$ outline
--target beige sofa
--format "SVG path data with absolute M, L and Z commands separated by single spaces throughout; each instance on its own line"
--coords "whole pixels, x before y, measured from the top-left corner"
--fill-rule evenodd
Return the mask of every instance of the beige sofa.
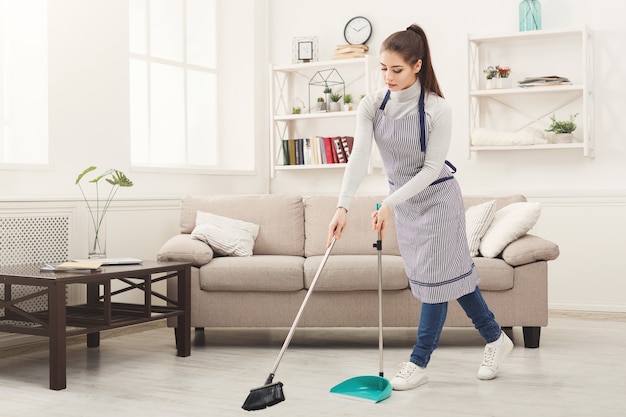
M 326 248 L 328 224 L 335 210 L 336 197 L 326 196 L 303 197 L 296 195 L 238 195 L 240 196 L 186 197 L 182 200 L 180 219 L 181 233 L 167 241 L 157 255 L 158 260 L 192 261 L 191 327 L 290 327 L 317 270 Z M 337 242 L 299 322 L 299 327 L 376 327 L 378 323 L 377 297 L 378 279 L 378 255 L 374 247 L 377 237 L 370 224 L 370 216 L 381 196 L 361 196 L 353 200 L 343 238 Z M 539 237 L 527 234 L 512 243 L 496 258 L 474 257 L 481 278 L 480 289 L 502 327 L 522 326 L 526 347 L 539 347 L 540 328 L 548 324 L 547 288 L 548 262 L 559 255 L 558 245 Z M 412 296 L 399 252 L 394 228 L 390 227 L 383 242 L 382 258 L 383 270 L 383 314 L 385 327 L 417 327 L 420 315 L 420 303 Z M 191 237 L 198 210 L 254 223 L 260 226 L 252 257 L 215 256 L 210 246 Z M 522 195 L 495 198 L 489 197 L 463 197 L 466 207 L 495 199 L 497 208 L 516 202 L 526 201 Z M 457 303 L 451 302 L 445 326 L 473 326 Z M 175 295 L 176 285 L 169 285 L 168 294 Z

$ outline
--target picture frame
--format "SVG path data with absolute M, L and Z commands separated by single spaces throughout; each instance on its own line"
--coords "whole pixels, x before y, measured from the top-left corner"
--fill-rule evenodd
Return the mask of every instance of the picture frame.
M 294 37 L 292 45 L 292 63 L 303 63 L 317 61 L 319 60 L 318 51 L 318 38 L 313 36 L 309 36 L 305 37 Z

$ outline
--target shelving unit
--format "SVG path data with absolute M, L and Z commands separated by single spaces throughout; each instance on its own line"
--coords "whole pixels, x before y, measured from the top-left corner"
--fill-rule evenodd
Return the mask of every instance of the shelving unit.
M 588 27 L 570 30 L 543 30 L 491 36 L 468 36 L 469 78 L 469 136 L 468 140 L 469 156 L 474 152 L 487 151 L 542 150 L 565 149 L 581 149 L 586 157 L 594 157 L 593 124 L 593 97 L 592 93 L 593 75 L 592 37 Z M 472 132 L 481 127 L 500 131 L 517 132 L 527 128 L 533 128 L 543 131 L 549 126 L 549 118 L 554 112 L 558 119 L 568 119 L 570 114 L 578 113 L 576 120 L 575 142 L 539 145 L 509 146 L 472 146 Z M 501 89 L 487 89 L 483 70 L 492 65 L 502 65 L 511 67 L 510 87 Z M 529 77 L 553 75 L 567 77 L 572 85 L 539 86 L 522 88 L 517 86 L 517 81 Z
M 292 138 L 303 138 L 318 135 L 353 135 L 357 111 L 334 111 L 312 112 L 310 107 L 322 93 L 311 96 L 310 80 L 317 72 L 326 70 L 335 69 L 340 73 L 345 82 L 342 91 L 333 91 L 342 95 L 349 93 L 356 97 L 362 94 L 367 94 L 371 88 L 369 61 L 367 56 L 362 58 L 322 61 L 278 66 L 270 65 L 270 127 L 271 176 L 274 177 L 276 171 L 323 169 L 336 169 L 345 167 L 346 163 L 299 165 L 282 165 L 282 140 Z M 296 103 L 309 103 L 307 108 L 300 114 L 292 114 L 292 109 Z

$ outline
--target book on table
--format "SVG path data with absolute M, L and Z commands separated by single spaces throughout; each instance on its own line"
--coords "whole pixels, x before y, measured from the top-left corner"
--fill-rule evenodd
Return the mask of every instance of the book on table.
M 101 271 L 102 262 L 98 261 L 82 261 L 78 262 L 74 261 L 66 261 L 68 262 L 45 264 L 40 269 L 41 272 L 94 272 Z

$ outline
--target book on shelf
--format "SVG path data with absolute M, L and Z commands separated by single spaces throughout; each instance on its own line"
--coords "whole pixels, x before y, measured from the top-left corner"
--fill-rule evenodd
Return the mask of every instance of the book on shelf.
M 336 151 L 334 151 L 334 149 L 333 142 L 331 137 L 325 136 L 324 139 L 324 147 L 326 158 L 325 164 L 330 164 L 335 163 L 336 159 Z
M 336 48 L 334 58 L 337 59 L 342 59 L 357 58 L 364 57 L 367 53 L 368 49 L 369 49 L 367 45 L 359 44 L 354 45 L 338 45 Z
M 328 164 L 326 150 L 325 141 L 324 137 L 317 137 L 319 145 L 320 156 L 322 165 L 323 164 Z
M 351 136 L 341 136 L 341 141 L 343 148 L 346 161 L 346 162 L 349 161 L 350 156 L 352 151 L 353 143 L 354 138 Z
M 320 142 L 323 142 L 323 138 L 319 136 L 313 136 L 311 139 L 311 152 L 312 156 L 311 161 L 312 164 L 318 165 L 323 163 L 321 153 Z
M 312 153 L 311 142 L 311 138 L 304 138 L 302 139 L 303 143 L 303 164 L 308 165 L 312 164 Z
M 354 52 L 352 53 L 336 55 L 334 57 L 335 60 L 344 59 L 362 58 L 366 56 L 366 53 Z
M 346 157 L 345 157 L 343 145 L 341 141 L 341 137 L 333 137 L 333 143 L 334 145 L 338 163 L 346 163 L 347 161 Z
M 296 155 L 295 151 L 296 149 L 295 140 L 293 139 L 288 139 L 289 162 L 289 165 L 296 165 Z
M 298 150 L 298 144 L 296 139 L 288 138 L 290 139 L 282 139 L 283 165 L 297 165 L 300 152 Z
M 553 75 L 551 76 L 527 77 L 522 80 L 518 81 L 519 88 L 520 87 L 549 86 L 560 85 L 570 85 L 571 81 L 567 78 L 561 76 Z
M 296 165 L 304 165 L 304 142 L 302 138 L 298 138 L 293 141 L 295 141 L 296 149 Z
M 339 163 L 347 163 L 352 150 L 353 136 L 325 136 L 315 135 L 307 138 L 282 139 L 283 165 L 319 165 Z
M 289 139 L 283 139 L 282 142 L 283 165 L 290 165 L 290 154 Z

